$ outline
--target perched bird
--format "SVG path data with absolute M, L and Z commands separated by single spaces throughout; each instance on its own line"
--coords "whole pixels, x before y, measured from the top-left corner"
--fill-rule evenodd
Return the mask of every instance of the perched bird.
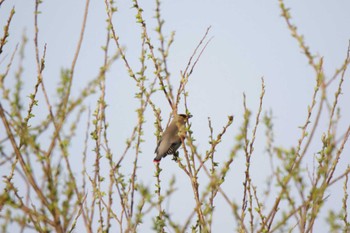
M 174 118 L 170 124 L 165 130 L 163 133 L 161 138 L 155 150 L 156 156 L 153 161 L 157 163 L 159 163 L 162 158 L 167 156 L 171 154 L 175 155 L 175 153 L 182 143 L 181 138 L 185 138 L 185 128 L 186 120 L 191 117 L 193 116 L 191 115 L 179 114 L 180 115 L 175 114 Z

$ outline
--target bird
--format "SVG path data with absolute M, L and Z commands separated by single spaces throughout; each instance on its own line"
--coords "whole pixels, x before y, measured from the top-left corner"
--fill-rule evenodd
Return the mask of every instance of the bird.
M 156 157 L 154 158 L 153 162 L 158 163 L 160 162 L 160 160 L 168 155 L 173 154 L 175 157 L 175 153 L 180 146 L 181 146 L 182 142 L 181 138 L 185 138 L 185 126 L 187 119 L 191 118 L 192 116 L 193 115 L 179 114 L 175 114 L 173 119 L 169 126 L 167 127 L 163 133 L 161 138 L 158 143 L 154 153 L 156 153 Z

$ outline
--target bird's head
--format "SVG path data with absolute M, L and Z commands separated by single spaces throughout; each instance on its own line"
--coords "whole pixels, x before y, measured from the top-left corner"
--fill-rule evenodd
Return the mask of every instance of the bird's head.
M 192 117 L 192 115 L 190 114 L 186 115 L 188 114 L 179 114 L 174 117 L 178 117 L 178 119 L 181 119 L 186 120 Z
M 186 135 L 186 127 L 185 125 L 188 119 L 192 117 L 192 115 L 188 114 L 176 114 L 174 117 L 173 121 L 176 122 L 176 125 L 178 129 L 178 135 L 182 138 L 184 138 Z

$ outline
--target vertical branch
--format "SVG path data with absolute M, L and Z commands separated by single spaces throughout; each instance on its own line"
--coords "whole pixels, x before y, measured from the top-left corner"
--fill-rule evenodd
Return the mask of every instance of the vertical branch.
M 0 75 L 0 89 L 2 89 L 3 93 L 3 98 L 4 100 L 8 100 L 11 103 L 9 94 L 10 90 L 5 88 L 4 81 L 8 74 L 12 65 L 14 58 L 17 52 L 18 46 L 18 44 L 17 44 L 11 56 L 9 63 L 7 65 L 6 69 L 4 73 Z
M 212 38 L 209 39 L 203 47 L 199 53 L 194 63 L 192 65 L 192 60 L 196 54 L 198 50 L 204 42 L 205 40 L 206 39 L 211 27 L 208 27 L 204 35 L 200 41 L 192 54 L 184 71 L 185 72 L 181 72 L 181 78 L 179 86 L 177 91 L 175 104 L 174 109 L 176 113 L 177 111 L 178 105 L 180 100 L 180 96 L 181 94 L 184 90 L 188 81 L 188 80 L 192 73 L 195 67 L 201 56 L 205 50 Z
M 349 195 L 348 194 L 348 180 L 349 176 L 350 175 L 346 174 L 343 187 L 344 196 L 342 200 L 343 218 L 344 225 L 343 232 L 345 233 L 349 231 L 350 229 L 350 224 L 348 220 L 348 208 L 347 203 Z
M 63 107 L 59 110 L 62 111 L 59 113 L 61 117 L 58 121 L 58 127 L 57 127 L 52 139 L 51 143 L 47 152 L 47 156 L 49 156 L 52 152 L 55 146 L 58 135 L 61 129 L 62 128 L 67 115 L 68 109 L 68 103 L 70 96 L 71 88 L 72 86 L 75 67 L 80 53 L 80 49 L 82 45 L 85 32 L 86 22 L 87 24 L 87 18 L 89 10 L 89 6 L 90 0 L 86 0 L 85 5 L 84 13 L 82 23 L 79 39 L 77 45 L 71 66 L 71 67 L 69 71 L 68 86 L 62 101 L 61 103 Z M 41 0 L 37 0 L 35 1 L 39 1 Z M 37 28 L 36 31 L 38 30 Z
M 345 144 L 348 139 L 350 132 L 350 126 L 347 130 L 344 137 L 339 149 L 337 151 L 335 157 L 331 155 L 333 148 L 335 148 L 335 137 L 336 133 L 330 131 L 333 127 L 334 121 L 333 117 L 334 117 L 335 108 L 337 107 L 338 101 L 339 96 L 342 90 L 342 86 L 344 81 L 344 77 L 347 69 L 347 67 L 344 67 L 343 71 L 342 71 L 337 90 L 336 91 L 334 100 L 330 112 L 328 128 L 326 135 L 323 140 L 325 153 L 321 159 L 319 173 L 322 172 L 325 176 L 323 181 L 318 188 L 316 182 L 312 190 L 314 195 L 313 195 L 315 200 L 318 200 L 318 203 L 313 205 L 311 209 L 312 214 L 308 222 L 309 224 L 307 230 L 308 232 L 312 229 L 317 216 L 320 210 L 323 199 L 324 194 L 330 183 L 333 177 L 334 172 L 338 164 L 338 162 L 343 151 Z M 350 51 L 350 44 L 349 44 L 345 63 L 348 63 Z M 332 157 L 334 157 L 333 161 L 331 162 Z M 320 176 L 318 173 L 318 179 Z
M 57 208 L 58 204 L 58 197 L 57 184 L 53 178 L 53 174 L 51 166 L 51 160 L 49 156 L 45 156 L 43 168 L 45 176 L 47 179 L 47 185 L 49 192 L 49 197 L 52 206 L 56 206 L 56 208 L 48 208 L 52 214 L 54 218 L 56 231 L 63 232 L 63 226 L 61 226 L 61 223 L 59 209 Z M 35 87 L 35 93 L 33 97 L 33 103 L 35 103 L 35 97 L 38 90 L 40 84 L 42 87 L 43 76 L 42 74 L 45 66 L 46 43 L 44 47 L 43 57 L 44 58 L 40 59 L 38 36 L 39 38 L 39 33 L 38 20 L 40 0 L 35 0 L 34 24 L 35 32 L 34 40 L 35 50 L 35 54 L 37 69 L 37 77 L 38 81 Z M 28 122 L 30 118 L 28 114 L 27 120 L 25 124 L 25 141 L 27 141 L 28 135 L 27 137 L 28 131 Z M 31 106 L 28 108 L 30 109 L 33 107 Z M 43 89 L 45 94 L 45 89 Z
M 140 102 L 140 106 L 137 110 L 138 124 L 137 122 L 136 130 L 137 136 L 135 148 L 135 156 L 131 178 L 131 180 L 129 188 L 131 192 L 130 203 L 130 210 L 129 214 L 131 219 L 133 217 L 134 207 L 134 203 L 135 185 L 137 177 L 138 158 L 141 151 L 140 148 L 142 140 L 143 130 L 142 128 L 145 121 L 144 118 L 144 113 L 146 109 L 148 102 L 144 100 L 145 96 L 145 82 L 146 78 L 145 74 L 146 68 L 145 62 L 146 58 L 146 50 L 145 46 L 146 40 L 144 33 L 141 34 L 142 41 L 142 45 L 140 57 L 141 67 L 138 73 L 139 77 L 137 80 L 138 84 L 136 85 L 139 87 L 139 91 L 136 96 Z M 146 96 L 147 100 L 150 96 Z M 135 228 L 136 231 L 136 225 Z
M 330 135 L 330 133 L 333 123 L 333 119 L 334 115 L 338 102 L 339 97 L 342 92 L 342 87 L 344 80 L 345 75 L 348 66 L 346 64 L 342 70 L 341 74 L 341 78 L 340 78 L 337 90 L 335 94 L 335 99 L 334 99 L 332 107 L 330 113 L 328 129 L 327 133 Z M 350 60 L 350 41 L 349 41 L 347 53 L 346 58 L 344 63 L 347 64 L 349 64 Z
M 84 142 L 84 149 L 82 153 L 83 154 L 82 163 L 83 168 L 82 171 L 82 191 L 85 192 L 86 188 L 86 175 L 87 171 L 86 166 L 87 150 L 88 146 L 89 133 L 90 127 L 90 122 L 91 110 L 90 108 L 88 109 L 86 130 Z M 92 219 L 91 219 L 88 217 L 89 213 L 87 206 L 87 204 L 84 205 L 84 203 L 80 201 L 80 205 L 82 206 L 83 220 L 84 220 L 85 228 L 88 233 L 91 233 L 92 231 Z M 85 205 L 85 209 L 84 207 Z
M 248 109 L 246 105 L 246 96 L 243 92 L 243 96 L 244 116 L 244 122 L 246 122 L 246 124 L 244 124 L 244 129 L 243 133 L 244 137 L 244 147 L 246 162 L 245 178 L 243 184 L 244 189 L 243 192 L 243 196 L 241 214 L 241 218 L 243 222 L 244 220 L 246 215 L 247 203 L 247 198 L 248 192 L 250 195 L 250 185 L 249 185 L 251 181 L 250 174 L 250 157 L 248 149 L 249 145 L 248 135 L 248 131 L 249 121 L 251 113 Z M 249 211 L 251 219 L 251 222 L 252 223 L 253 216 L 251 210 L 251 206 Z M 252 224 L 249 225 L 252 229 Z
M 125 53 L 125 52 L 119 41 L 119 37 L 115 30 L 115 28 L 113 22 L 112 23 L 113 13 L 117 10 L 115 9 L 117 8 L 112 6 L 113 1 L 109 2 L 105 0 L 106 11 L 108 18 L 107 20 L 108 24 L 109 29 L 110 27 L 111 32 L 111 36 L 116 45 L 121 58 L 124 62 L 126 68 L 129 75 L 137 84 L 137 86 L 139 81 L 137 78 L 135 73 L 130 65 Z M 155 83 L 158 77 L 156 77 L 149 87 L 150 91 L 145 90 L 144 88 L 142 91 L 146 97 L 146 105 L 150 104 L 153 110 L 156 114 L 157 116 L 157 110 L 154 103 L 150 100 L 151 95 L 156 91 L 154 89 Z M 143 31 L 141 38 L 144 39 L 146 44 L 148 38 L 147 34 Z M 140 19 L 141 21 L 139 13 L 136 17 L 139 22 Z M 118 162 L 118 166 L 119 165 L 123 158 L 121 158 L 122 159 Z M 142 9 L 139 9 L 138 12 L 142 12 Z M 133 6 L 136 8 L 139 6 Z M 152 48 L 153 50 L 153 46 L 151 46 Z M 150 46 L 149 43 L 148 46 Z
M 161 87 L 161 89 L 164 93 L 167 100 L 172 109 L 174 110 L 174 106 L 171 98 L 171 94 L 169 94 L 163 80 L 164 79 L 161 74 L 161 69 L 162 71 L 161 65 L 154 52 L 154 47 L 152 43 L 151 44 L 151 39 L 149 35 L 148 34 L 146 23 L 144 19 L 142 14 L 143 10 L 139 5 L 138 1 L 137 0 L 133 0 L 134 5 L 133 6 L 137 11 L 136 19 L 137 21 L 141 26 L 145 40 L 145 42 L 149 48 L 150 56 L 154 66 L 154 72 L 156 76 L 157 77 Z
M 113 155 L 110 148 L 109 149 L 107 133 L 108 122 L 107 124 L 105 109 L 107 106 L 105 102 L 106 84 L 106 72 L 108 68 L 108 54 L 110 42 L 110 35 L 111 33 L 109 28 L 107 26 L 106 41 L 104 48 L 103 46 L 104 54 L 104 61 L 103 66 L 101 69 L 100 75 L 99 75 L 101 79 L 100 83 L 101 95 L 101 100 L 105 103 L 102 107 L 103 114 L 103 118 L 100 120 L 103 122 L 104 134 L 103 132 L 104 143 L 106 147 L 106 157 L 109 162 L 110 166 L 109 182 L 110 182 L 108 190 L 108 205 L 106 210 L 107 212 L 106 224 L 106 228 L 105 231 L 108 232 L 111 227 L 111 221 L 113 213 L 112 209 L 113 201 L 113 186 L 115 181 L 114 178 L 113 159 Z M 119 219 L 119 223 L 120 225 L 120 221 Z
M 156 180 L 156 187 L 155 192 L 157 196 L 157 201 L 158 215 L 155 220 L 155 228 L 157 231 L 162 233 L 166 231 L 164 229 L 165 225 L 164 212 L 162 206 L 163 198 L 161 194 L 161 184 L 160 175 L 162 171 L 162 170 L 159 165 L 159 163 L 157 163 L 155 164 L 156 168 L 155 174 Z
M 6 25 L 5 25 L 3 30 L 4 30 L 3 36 L 0 40 L 0 56 L 3 51 L 3 48 L 6 43 L 7 43 L 7 39 L 9 35 L 9 30 L 12 18 L 15 13 L 15 8 L 13 7 L 11 11 L 8 19 Z M 2 2 L 2 0 L 0 3 L 0 7 Z
M 22 77 L 24 68 L 23 67 L 24 57 L 24 53 L 27 43 L 28 40 L 24 31 L 22 36 L 22 40 L 19 52 L 19 62 L 17 70 L 15 74 L 16 82 L 15 92 L 13 96 L 12 112 L 11 114 L 16 116 L 18 120 L 18 121 L 22 122 L 23 120 L 22 114 L 23 106 L 21 99 L 21 93 L 23 85 L 23 79 Z M 20 129 L 18 129 L 17 132 L 20 132 Z
M 8 136 L 15 154 L 29 182 L 37 194 L 42 203 L 48 208 L 49 204 L 45 196 L 36 182 L 31 170 L 30 169 L 27 165 L 18 147 L 11 129 L 7 119 L 5 115 L 5 111 L 1 103 L 0 104 L 0 117 L 2 121 L 6 131 L 6 133 Z
M 305 43 L 303 35 L 300 35 L 297 30 L 297 27 L 291 23 L 291 16 L 289 12 L 290 10 L 287 8 L 286 7 L 283 0 L 279 0 L 280 8 L 282 12 L 282 16 L 283 18 L 286 22 L 287 26 L 290 31 L 293 38 L 295 38 L 298 43 L 299 46 L 302 50 L 304 54 L 308 60 L 309 64 L 314 68 L 315 72 L 318 72 L 318 67 L 314 60 L 315 56 L 311 53 L 310 49 Z
M 245 144 L 244 148 L 246 155 L 246 166 L 244 186 L 244 195 L 243 200 L 242 207 L 242 211 L 244 210 L 245 211 L 243 208 L 246 204 L 245 203 L 246 196 L 248 190 L 249 198 L 249 206 L 248 211 L 250 215 L 250 229 L 252 233 L 253 231 L 253 224 L 254 220 L 253 207 L 253 191 L 256 193 L 254 189 L 252 192 L 251 187 L 252 189 L 252 184 L 250 174 L 250 169 L 251 159 L 254 149 L 254 141 L 255 143 L 257 129 L 260 121 L 260 116 L 262 111 L 263 97 L 264 99 L 265 89 L 264 79 L 262 77 L 262 88 L 260 98 L 259 106 L 254 128 L 252 132 L 252 138 L 250 142 L 249 141 L 247 137 L 247 132 L 245 132 Z M 244 94 L 244 104 L 245 114 L 244 118 L 249 118 L 251 112 L 247 109 L 246 104 L 246 99 Z M 244 221 L 244 216 L 243 212 L 242 213 L 242 218 Z M 257 196 L 256 199 L 257 201 Z
M 185 145 L 184 138 L 180 137 L 184 151 L 184 155 L 187 163 L 187 169 L 191 184 L 194 196 L 196 202 L 196 206 L 195 209 L 197 213 L 199 222 L 199 230 L 207 231 L 208 229 L 207 223 L 205 220 L 202 209 L 202 204 L 200 200 L 198 186 L 199 188 L 198 178 L 196 172 L 195 174 L 195 169 L 197 169 L 193 166 L 191 166 L 191 160 Z
M 298 140 L 295 150 L 293 153 L 293 158 L 291 162 L 290 166 L 288 170 L 288 174 L 284 177 L 282 181 L 284 181 L 279 185 L 282 187 L 281 190 L 277 196 L 273 205 L 266 219 L 266 224 L 270 227 L 273 221 L 279 205 L 283 195 L 287 191 L 286 187 L 292 179 L 296 173 L 305 155 L 301 155 L 302 145 L 306 138 L 307 138 L 309 125 L 310 125 L 312 116 L 314 111 L 314 107 L 316 106 L 316 99 L 321 83 L 319 79 L 317 79 L 313 94 L 311 100 L 311 105 L 308 106 L 307 112 L 307 116 L 305 122 L 301 128 L 301 135 Z M 264 224 L 262 224 L 262 228 L 260 230 L 267 226 Z M 322 64 L 322 58 L 319 63 Z M 320 67 L 321 65 L 317 66 Z
M 102 98 L 104 94 L 103 94 L 101 90 L 101 95 L 98 102 L 94 115 L 95 118 L 93 122 L 94 126 L 94 130 L 91 134 L 93 139 L 95 142 L 95 159 L 94 168 L 95 166 L 94 176 L 91 180 L 94 192 L 93 202 L 91 204 L 91 215 L 94 213 L 94 206 L 97 201 L 98 214 L 99 220 L 98 219 L 99 225 L 99 231 L 102 231 L 104 227 L 104 220 L 102 210 L 102 194 L 101 183 L 104 179 L 101 174 L 100 162 L 102 155 L 101 149 L 102 149 L 101 143 L 102 137 L 101 138 L 102 130 L 102 120 L 104 116 L 103 110 L 105 106 L 105 102 Z M 94 217 L 90 216 L 91 220 Z M 105 85 L 100 83 L 101 86 Z
M 210 215 L 208 219 L 208 223 L 210 232 L 212 231 L 212 224 L 214 208 L 214 200 L 216 193 L 215 187 L 214 184 L 210 193 L 209 201 L 210 209 Z M 210 153 L 207 153 L 206 157 L 209 157 L 211 161 L 211 168 L 210 173 L 211 171 L 211 177 L 214 177 L 216 170 L 217 163 L 214 162 L 214 153 L 215 149 L 212 149 L 212 153 L 210 157 Z M 212 146 L 212 148 L 215 146 L 215 142 L 213 136 L 213 128 L 211 122 L 211 120 L 208 116 L 208 122 L 210 134 L 209 135 L 209 142 Z M 200 165 L 204 164 L 204 162 Z M 200 168 L 199 166 L 198 170 Z
M 172 102 L 174 102 L 174 98 L 173 93 L 172 86 L 170 82 L 170 73 L 168 69 L 167 62 L 168 55 L 169 53 L 169 49 L 172 44 L 174 40 L 174 33 L 173 31 L 168 42 L 165 46 L 165 41 L 162 29 L 165 21 L 161 18 L 160 9 L 160 4 L 161 4 L 159 0 L 156 0 L 156 8 L 155 12 L 156 12 L 155 18 L 157 19 L 157 23 L 158 25 L 156 29 L 157 34 L 158 33 L 160 45 L 159 51 L 160 51 L 162 57 L 161 60 L 161 65 L 163 65 L 163 70 L 165 75 L 164 79 L 166 80 L 166 85 L 168 88 L 168 93 L 170 98 Z

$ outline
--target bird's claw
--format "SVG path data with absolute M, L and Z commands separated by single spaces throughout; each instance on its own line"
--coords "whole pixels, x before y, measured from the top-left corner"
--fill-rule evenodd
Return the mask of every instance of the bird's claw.
M 179 156 L 178 152 L 175 152 L 173 155 L 173 156 L 172 160 L 176 162 L 178 161 Z

